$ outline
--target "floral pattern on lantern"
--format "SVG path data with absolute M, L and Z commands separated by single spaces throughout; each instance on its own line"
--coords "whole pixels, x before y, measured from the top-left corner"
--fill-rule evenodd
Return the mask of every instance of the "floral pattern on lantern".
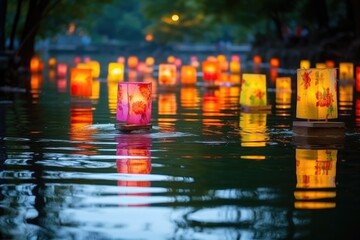
M 262 74 L 243 74 L 242 77 L 241 86 L 240 101 L 240 105 L 247 106 L 255 107 L 260 106 L 266 106 L 267 104 L 267 97 L 266 80 L 266 76 Z
M 149 124 L 151 116 L 151 108 L 152 98 L 151 94 L 152 86 L 151 82 L 118 82 L 117 105 L 117 112 L 116 117 L 117 121 L 123 122 L 127 124 L 144 125 Z
M 169 85 L 171 86 L 176 84 L 176 66 L 173 64 L 159 64 L 159 71 L 158 75 L 159 85 Z

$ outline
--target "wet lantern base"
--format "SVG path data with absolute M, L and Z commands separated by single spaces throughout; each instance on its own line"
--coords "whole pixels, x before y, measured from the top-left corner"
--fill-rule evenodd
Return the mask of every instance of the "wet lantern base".
M 345 136 L 345 126 L 344 122 L 337 122 L 305 121 L 294 121 L 292 131 L 293 129 L 294 141 L 302 144 L 306 143 L 311 145 L 312 144 L 339 144 L 343 143 Z
M 115 128 L 120 131 L 123 132 L 128 133 L 133 131 L 146 130 L 150 130 L 152 127 L 152 125 L 150 124 L 141 125 L 133 124 L 115 123 Z

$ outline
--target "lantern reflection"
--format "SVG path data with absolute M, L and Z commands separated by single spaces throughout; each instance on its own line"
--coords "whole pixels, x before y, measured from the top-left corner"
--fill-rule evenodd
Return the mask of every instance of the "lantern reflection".
M 109 81 L 107 82 L 108 92 L 108 108 L 111 115 L 112 115 L 116 114 L 117 100 L 118 82 L 113 81 Z
M 143 134 L 121 134 L 116 137 L 117 146 L 116 149 L 116 155 L 119 157 L 116 161 L 117 171 L 118 173 L 131 174 L 150 174 L 151 170 L 151 139 L 149 135 Z M 151 185 L 150 181 L 140 180 L 135 177 L 131 177 L 130 180 L 118 180 L 118 186 L 137 187 L 150 187 Z M 134 193 L 134 195 L 149 195 L 147 194 Z
M 161 131 L 165 131 L 170 132 L 175 131 L 175 123 L 177 120 L 176 118 L 171 116 L 178 114 L 177 113 L 177 101 L 175 93 L 159 93 L 158 96 L 158 113 L 159 115 L 158 120 L 158 124 Z
M 353 84 L 340 84 L 339 87 L 339 115 L 343 116 L 347 115 L 350 116 L 351 114 L 352 109 L 353 105 L 353 92 L 354 88 Z
M 33 99 L 38 99 L 40 95 L 41 89 L 43 82 L 43 75 L 40 73 L 32 73 L 31 76 L 30 80 L 31 94 Z
M 353 80 L 354 78 L 354 64 L 352 63 L 346 62 L 342 62 L 340 63 L 339 64 L 339 79 L 342 80 Z
M 333 208 L 336 206 L 335 202 L 328 200 L 333 200 L 336 196 L 336 192 L 333 190 L 336 186 L 335 182 L 336 174 L 337 150 L 333 149 L 312 149 L 296 148 L 296 172 L 297 182 L 296 187 L 297 189 L 294 193 L 296 201 L 295 204 L 295 208 L 319 209 L 328 208 Z
M 93 121 L 93 111 L 91 101 L 85 101 L 83 102 L 75 103 L 71 105 L 70 114 L 70 141 L 77 141 L 77 149 L 80 154 L 91 155 L 96 154 L 96 150 L 93 145 L 87 143 L 93 140 L 92 136 L 96 133 L 96 129 L 91 128 Z
M 276 108 L 279 109 L 290 109 L 291 107 L 291 78 L 289 77 L 278 77 L 280 78 L 276 78 Z
M 180 90 L 180 99 L 181 107 L 189 109 L 197 109 L 199 105 L 199 101 L 198 90 L 196 87 L 182 87 Z
M 267 128 L 266 129 L 267 119 L 267 113 L 249 113 L 241 112 L 239 122 L 241 142 L 241 147 L 265 147 L 268 139 Z M 264 159 L 266 158 L 261 155 L 260 159 Z M 256 155 L 255 159 L 259 159 Z
M 355 123 L 356 127 L 360 128 L 360 97 L 357 97 L 355 101 Z

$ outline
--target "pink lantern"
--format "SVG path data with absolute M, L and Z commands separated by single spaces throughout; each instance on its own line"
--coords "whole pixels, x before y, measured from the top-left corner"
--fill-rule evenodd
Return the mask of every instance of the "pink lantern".
M 152 98 L 151 94 L 152 92 L 152 82 L 119 82 L 118 85 L 117 103 L 117 107 L 116 120 L 120 123 L 116 127 L 120 130 L 128 131 L 140 129 L 144 128 L 147 129 L 152 126 L 150 125 Z

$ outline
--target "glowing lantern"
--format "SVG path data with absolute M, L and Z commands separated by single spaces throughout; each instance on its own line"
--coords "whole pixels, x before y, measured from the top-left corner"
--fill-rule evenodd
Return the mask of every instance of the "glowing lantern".
M 36 56 L 35 56 L 31 58 L 30 63 L 30 72 L 33 73 L 37 73 L 42 71 L 43 69 L 43 64 L 40 58 Z
M 240 84 L 240 75 L 236 74 L 231 74 L 229 78 L 229 82 L 236 85 Z
M 311 137 L 320 138 L 316 141 L 329 141 L 329 137 L 336 140 L 341 140 L 345 133 L 344 128 L 345 126 L 343 122 L 328 122 L 327 119 L 334 119 L 338 117 L 337 95 L 336 91 L 337 87 L 336 78 L 336 69 L 332 68 L 316 69 L 313 68 L 309 69 L 298 69 L 297 74 L 297 96 L 296 117 L 309 120 L 326 120 L 324 121 L 293 121 L 293 131 L 295 136 L 302 137 Z
M 175 62 L 176 58 L 173 56 L 168 56 L 167 59 L 167 63 L 174 64 L 175 64 Z
M 177 112 L 177 102 L 175 93 L 161 93 L 163 94 L 159 94 L 158 101 L 158 114 L 161 115 L 175 115 Z
M 310 61 L 308 60 L 304 60 L 306 59 L 300 61 L 300 69 L 309 69 L 310 67 Z
M 242 77 L 241 90 L 239 103 L 243 109 L 254 110 L 267 110 L 272 107 L 267 105 L 267 96 L 266 79 L 266 75 L 260 74 L 243 74 Z
M 270 74 L 269 72 L 271 83 L 275 83 L 276 79 L 278 76 L 278 70 L 280 69 L 276 68 L 270 68 L 269 70 Z
M 221 54 L 217 56 L 217 60 L 219 64 L 220 68 L 220 71 L 227 71 L 228 69 L 228 65 L 229 65 L 225 55 Z
M 135 56 L 129 56 L 127 60 L 128 68 L 133 69 L 135 69 L 137 67 L 138 63 L 138 58 Z
M 360 92 L 360 68 L 358 65 L 356 68 L 356 77 L 355 88 L 356 92 Z
M 271 58 L 270 61 L 270 67 L 274 68 L 278 68 L 280 66 L 280 62 L 278 58 Z
M 62 78 L 64 78 L 67 74 L 67 64 L 63 63 L 58 63 L 57 66 L 57 77 Z
M 56 59 L 52 57 L 50 59 L 49 57 L 48 64 L 50 68 L 54 68 L 56 64 Z
M 199 62 L 196 56 L 191 56 L 190 59 L 190 65 L 195 67 L 196 68 L 200 67 L 199 66 Z
M 231 61 L 236 62 L 240 62 L 240 56 L 238 55 L 232 55 L 231 57 Z
M 35 99 L 39 98 L 41 90 L 41 87 L 43 83 L 43 75 L 41 74 L 36 73 L 32 73 L 31 75 L 30 82 L 31 88 L 31 92 L 33 99 Z
M 291 78 L 289 77 L 280 77 L 276 78 L 276 108 L 278 108 L 287 109 L 291 107 Z
M 341 63 L 339 63 L 339 79 L 344 80 L 350 80 L 354 79 L 354 65 L 353 63 L 343 62 Z
M 241 67 L 241 65 L 239 61 L 231 61 L 230 64 L 230 73 L 235 74 L 236 74 L 240 73 Z
M 294 194 L 296 199 L 295 206 L 297 208 L 308 208 L 312 209 L 331 208 L 335 208 L 335 203 L 327 201 L 330 198 L 336 198 L 336 192 L 330 190 L 336 187 L 335 181 L 336 175 L 337 149 L 306 149 L 296 148 L 296 169 L 297 183 L 296 188 L 303 190 L 297 191 Z M 323 191 L 323 189 L 329 189 L 328 191 Z M 325 201 L 321 201 L 321 199 L 326 199 Z M 316 190 L 318 189 L 322 189 L 321 191 Z
M 142 134 L 131 135 L 131 134 L 122 135 L 116 137 L 117 144 L 116 149 L 116 155 L 119 157 L 116 161 L 117 171 L 118 173 L 135 174 L 150 174 L 151 170 L 151 139 L 148 135 Z M 148 187 L 151 185 L 150 181 L 141 181 L 143 180 L 133 181 L 119 180 L 117 185 L 121 186 Z
M 125 64 L 125 57 L 121 56 L 120 55 L 117 59 L 117 62 L 123 64 Z
M 256 55 L 254 56 L 253 57 L 253 64 L 256 65 L 260 65 L 262 63 L 262 59 L 261 56 L 257 55 Z
M 315 68 L 320 69 L 327 68 L 325 64 L 326 63 L 316 63 Z
M 335 68 L 335 62 L 332 60 L 326 60 L 325 63 L 326 67 L 329 68 Z
M 159 64 L 159 74 L 158 78 L 160 86 L 161 85 L 167 85 L 172 86 L 176 84 L 176 66 L 173 64 Z
M 138 74 L 136 70 L 132 69 L 129 69 L 127 74 L 128 80 L 129 82 L 133 82 L 137 81 Z
M 107 79 L 111 81 L 119 81 L 117 82 L 123 81 L 124 75 L 124 65 L 122 63 L 118 63 L 112 62 L 108 64 L 108 75 Z
M 196 68 L 192 66 L 188 65 L 185 65 L 181 67 L 181 80 L 182 84 L 195 84 L 197 79 L 196 70 Z
M 220 106 L 219 91 L 213 90 L 212 89 L 205 92 L 204 92 L 202 104 L 203 115 L 206 116 L 218 116 L 218 115 L 220 111 Z
M 337 110 L 337 98 L 336 89 L 337 85 L 336 80 L 336 69 L 313 69 L 298 69 L 297 74 L 297 103 L 296 116 L 297 118 L 318 120 L 323 119 L 334 119 L 338 117 Z
M 73 60 L 73 61 L 75 65 L 79 64 L 82 60 L 81 61 L 81 57 L 77 56 L 75 56 Z
M 92 74 L 91 76 L 92 70 L 90 69 L 71 68 L 70 85 L 70 92 L 71 96 L 84 97 L 91 97 L 92 93 Z
M 149 125 L 150 120 L 151 116 L 151 110 L 152 100 L 151 91 L 152 89 L 151 82 L 118 82 L 117 109 L 116 120 L 126 126 L 126 125 L 141 126 L 146 126 L 146 129 Z M 119 126 L 121 131 L 121 124 Z
M 95 78 L 99 78 L 100 74 L 100 63 L 97 61 L 91 60 L 93 61 L 90 61 L 86 63 L 92 70 L 92 77 Z
M 219 63 L 215 61 L 211 61 L 207 60 L 202 62 L 202 66 L 203 80 L 209 82 L 213 82 L 219 79 L 220 75 L 220 70 Z
M 146 65 L 149 66 L 153 66 L 155 62 L 155 59 L 152 57 L 147 57 L 145 60 Z
M 266 146 L 266 142 L 268 139 L 267 131 L 266 127 L 267 121 L 267 114 L 265 113 L 249 113 L 241 112 L 240 115 L 240 119 L 239 123 L 241 140 L 241 146 L 246 147 L 264 147 Z

